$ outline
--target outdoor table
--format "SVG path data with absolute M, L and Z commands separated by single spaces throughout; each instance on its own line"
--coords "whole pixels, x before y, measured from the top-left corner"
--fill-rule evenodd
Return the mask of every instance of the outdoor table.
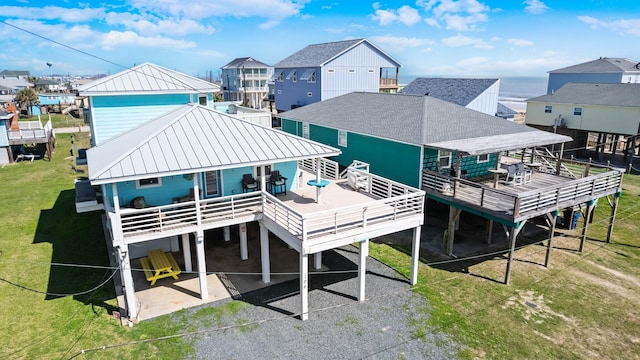
M 497 188 L 497 186 L 500 174 L 501 175 L 506 175 L 508 172 L 508 170 L 503 168 L 500 168 L 496 169 L 489 169 L 489 173 L 490 172 L 494 174 L 494 188 Z
M 163 249 L 156 249 L 148 251 L 148 257 L 144 257 L 140 259 L 142 265 L 146 276 L 147 280 L 151 282 L 152 287 L 158 279 L 169 277 L 172 277 L 176 280 L 178 280 L 178 275 L 181 271 L 171 253 L 165 253 Z
M 324 179 L 312 179 L 307 182 L 307 185 L 314 186 L 316 187 L 316 203 L 320 203 L 321 191 L 322 188 L 327 186 L 330 182 L 328 180 Z

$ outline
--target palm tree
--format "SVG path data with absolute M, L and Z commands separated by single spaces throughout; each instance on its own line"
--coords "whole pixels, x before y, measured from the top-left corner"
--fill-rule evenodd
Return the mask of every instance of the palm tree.
M 39 98 L 33 89 L 29 88 L 22 88 L 16 95 L 16 100 L 20 106 L 21 110 L 26 108 L 29 116 L 31 119 L 31 109 L 32 105 L 35 105 L 39 103 Z

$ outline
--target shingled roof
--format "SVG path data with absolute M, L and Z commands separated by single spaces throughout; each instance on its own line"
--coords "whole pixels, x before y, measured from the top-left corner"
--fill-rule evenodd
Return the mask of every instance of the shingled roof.
M 261 62 L 250 57 L 243 57 L 241 58 L 237 58 L 233 60 L 227 64 L 222 67 L 222 69 L 233 69 L 242 67 L 249 68 L 265 68 L 270 66 Z
M 417 78 L 400 90 L 400 93 L 412 95 L 428 95 L 432 97 L 457 104 L 465 107 L 500 79 L 439 78 Z
M 640 84 L 616 83 L 567 83 L 554 93 L 533 98 L 526 100 L 530 102 L 558 103 L 567 104 L 594 105 L 628 107 L 640 107 Z
M 599 59 L 555 70 L 549 71 L 549 73 L 609 73 L 632 72 L 640 72 L 640 62 L 624 58 L 609 58 L 605 57 Z
M 391 61 L 395 63 L 398 67 L 402 65 L 376 47 L 366 39 L 354 39 L 341 41 L 316 44 L 309 45 L 275 64 L 274 68 L 308 67 L 318 67 L 322 66 L 331 60 L 362 43 L 365 43 L 383 53 Z
M 512 139 L 508 146 L 515 145 L 507 150 L 517 149 L 519 145 L 538 146 L 570 141 L 569 137 L 549 133 L 493 116 L 489 115 L 429 96 L 359 92 L 354 92 L 291 110 L 280 114 L 282 118 L 388 139 L 421 146 L 440 147 L 439 143 L 455 141 L 454 145 L 460 146 L 470 139 L 484 138 L 482 145 L 475 145 L 475 149 L 465 148 L 464 151 L 470 154 L 481 153 L 487 149 L 491 137 L 499 137 L 504 145 L 504 138 Z M 496 148 L 495 143 L 490 147 L 493 152 Z M 530 139 L 535 139 L 532 145 Z

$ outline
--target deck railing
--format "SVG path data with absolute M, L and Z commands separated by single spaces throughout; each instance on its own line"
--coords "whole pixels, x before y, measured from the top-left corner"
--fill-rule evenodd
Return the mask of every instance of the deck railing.
M 312 158 L 308 159 L 299 160 L 298 163 L 300 168 L 305 169 L 315 174 L 319 165 L 320 168 L 320 176 L 326 179 L 337 180 L 339 176 L 339 165 L 337 162 L 324 158 Z
M 20 130 L 7 130 L 8 139 L 11 141 L 24 141 L 24 143 L 28 143 L 30 140 L 39 139 L 47 139 L 51 133 L 52 129 L 51 121 L 48 121 L 43 127 L 40 121 L 19 121 Z
M 211 199 L 205 199 L 198 202 L 190 201 L 141 209 L 121 209 L 119 222 L 116 215 L 111 217 L 111 222 L 115 221 L 114 232 L 121 231 L 125 239 L 137 237 L 154 238 L 171 233 L 196 231 L 198 227 L 207 228 L 215 228 L 217 223 L 233 219 L 260 216 L 269 219 L 303 242 L 315 240 L 328 235 L 335 235 L 356 230 L 365 232 L 369 226 L 423 214 L 424 192 L 371 174 L 359 174 L 366 177 L 370 185 L 367 191 L 373 195 L 375 200 L 335 209 L 306 214 L 294 209 L 271 194 L 260 192 L 247 193 Z
M 622 172 L 614 170 L 578 179 L 570 179 L 560 184 L 545 187 L 520 193 L 506 192 L 483 184 L 461 179 L 457 179 L 428 170 L 423 170 L 423 177 L 422 181 L 423 189 L 429 193 L 444 198 L 451 198 L 451 201 L 462 203 L 491 212 L 501 217 L 515 222 L 534 217 L 551 211 L 578 204 L 620 191 L 622 179 Z

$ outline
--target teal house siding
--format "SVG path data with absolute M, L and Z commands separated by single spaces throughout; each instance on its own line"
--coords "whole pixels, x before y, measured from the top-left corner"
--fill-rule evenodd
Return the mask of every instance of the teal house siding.
M 147 121 L 164 114 L 180 106 L 191 102 L 191 98 L 190 94 L 163 94 L 161 95 L 133 95 L 111 96 L 96 96 L 92 97 L 91 120 L 91 129 L 94 143 L 96 145 Z
M 496 167 L 497 155 L 495 154 L 489 154 L 489 161 L 483 162 L 478 162 L 477 156 L 469 156 L 461 158 L 461 169 L 466 171 L 468 178 L 480 177 L 489 174 L 488 170 Z M 424 153 L 423 168 L 435 171 L 437 170 L 438 150 L 430 148 L 425 148 Z M 452 165 L 455 165 L 456 152 L 452 153 Z
M 242 193 L 242 176 L 245 174 L 249 174 L 254 175 L 254 167 L 242 167 L 240 168 L 226 169 L 222 171 L 223 192 L 222 196 L 227 196 Z
M 172 203 L 173 198 L 183 196 L 189 194 L 190 190 L 193 186 L 193 180 L 189 180 L 181 175 L 162 177 L 162 185 L 156 187 L 136 188 L 136 181 L 127 181 L 118 183 L 118 191 L 120 206 L 125 207 L 129 207 L 132 200 L 137 197 L 144 196 L 147 206 L 158 206 Z M 111 186 L 106 186 L 107 190 L 107 196 L 113 199 Z
M 407 144 L 351 132 L 347 132 L 347 147 L 338 146 L 338 130 L 310 124 L 309 129 L 309 139 L 338 148 L 343 152 L 333 159 L 343 166 L 348 166 L 356 159 L 370 164 L 370 172 L 399 182 L 408 185 L 418 187 L 420 179 L 420 146 Z M 302 136 L 301 123 L 294 121 L 282 119 L 282 131 Z

